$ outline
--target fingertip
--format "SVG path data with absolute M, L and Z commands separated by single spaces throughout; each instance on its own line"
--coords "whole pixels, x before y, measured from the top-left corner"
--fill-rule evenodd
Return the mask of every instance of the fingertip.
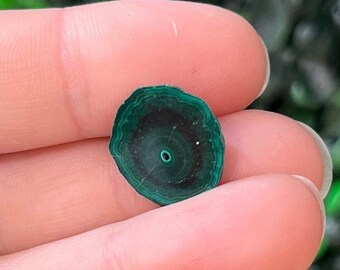
M 253 47 L 254 51 L 254 56 L 258 55 L 259 57 L 258 61 L 259 77 L 259 83 L 260 87 L 256 88 L 257 92 L 255 99 L 259 98 L 263 94 L 267 87 L 269 82 L 271 71 L 270 59 L 267 47 L 260 35 L 259 35 L 255 29 L 245 18 L 238 14 L 230 11 L 230 15 L 236 17 L 236 20 L 239 20 L 242 25 L 240 28 L 248 31 L 248 35 L 252 35 L 257 38 L 257 42 L 249 43 L 249 47 Z M 257 46 L 260 44 L 262 46 Z
M 263 94 L 267 87 L 270 79 L 271 70 L 271 66 L 270 61 L 268 50 L 264 42 L 260 36 L 259 37 L 261 42 L 263 46 L 265 60 L 266 62 L 266 74 L 265 76 L 263 85 L 259 93 L 256 98 L 258 98 Z
M 228 182 L 236 179 L 258 174 L 277 173 L 302 175 L 311 179 L 320 190 L 322 189 L 324 174 L 323 160 L 320 149 L 311 135 L 298 123 L 294 120 L 282 115 L 276 113 L 259 110 L 246 110 L 229 115 L 220 118 L 223 133 L 226 139 L 226 150 L 227 156 L 224 169 L 223 180 Z
M 59 269 L 61 264 L 68 269 L 96 269 L 102 267 L 121 269 L 235 269 L 243 270 L 248 269 L 251 263 L 251 270 L 274 269 L 307 269 L 313 261 L 319 245 L 322 232 L 320 206 L 307 184 L 292 175 L 260 175 L 242 179 L 214 189 L 184 201 L 148 212 L 132 219 L 100 228 L 95 230 L 5 257 L 0 260 L 0 266 L 15 264 L 11 269 L 27 269 L 27 265 L 33 266 L 37 269 Z
M 323 174 L 322 185 L 320 190 L 322 198 L 325 198 L 327 195 L 331 185 L 333 177 L 333 166 L 332 161 L 329 150 L 328 149 L 325 143 L 322 139 L 312 128 L 305 124 L 301 122 L 298 122 L 309 134 L 313 139 L 315 143 L 318 147 L 323 161 Z
M 100 14 L 94 26 L 88 26 L 91 36 L 86 31 L 80 38 L 81 57 L 85 71 L 89 97 L 92 100 L 90 104 L 90 115 L 98 116 L 98 108 L 109 107 L 107 103 L 111 100 L 106 97 L 112 96 L 111 108 L 116 107 L 135 89 L 142 86 L 162 84 L 169 84 L 180 87 L 186 91 L 203 98 L 217 115 L 221 115 L 240 110 L 249 105 L 258 95 L 266 79 L 267 61 L 261 40 L 252 26 L 240 16 L 230 11 L 215 6 L 190 2 L 164 1 L 131 1 L 125 2 L 106 3 L 96 6 L 97 12 L 93 12 L 92 6 L 74 11 L 72 15 L 68 20 L 74 25 L 77 21 L 85 22 L 84 17 L 94 18 Z M 101 89 L 105 94 L 105 101 L 94 89 Z M 102 40 L 101 46 L 98 48 L 96 40 Z M 107 109 L 105 115 L 112 117 Z M 125 19 L 128 12 L 129 21 Z M 126 76 L 131 78 L 127 83 Z M 118 89 L 115 93 L 111 89 Z M 127 28 L 130 34 L 126 34 Z
M 319 246 L 322 233 L 322 228 L 320 205 L 309 185 L 294 176 L 287 175 L 269 174 L 245 178 L 216 188 L 187 200 L 155 210 L 130 220 L 129 228 L 136 228 L 117 242 L 110 244 L 109 250 L 114 250 L 116 245 L 124 242 L 122 250 L 137 250 L 133 259 L 137 262 L 136 269 L 152 269 L 156 267 L 164 269 L 180 269 L 184 267 L 188 269 L 247 269 L 250 261 L 254 270 L 271 269 L 307 269 L 313 260 Z M 141 234 L 143 239 L 137 243 L 131 239 L 135 239 Z M 129 234 L 130 240 L 126 238 Z
M 4 61 L 0 63 L 0 84 L 5 86 L 0 103 L 0 122 L 5 123 L 1 131 L 0 152 L 5 153 L 31 149 L 89 138 L 109 136 L 113 119 L 120 105 L 134 90 L 144 86 L 166 84 L 176 86 L 203 99 L 217 116 L 241 110 L 251 104 L 263 87 L 267 75 L 266 68 L 267 64 L 263 46 L 255 30 L 241 17 L 227 10 L 214 6 L 188 2 L 174 1 L 112 1 L 60 10 L 50 10 L 11 12 L 0 18 L 3 26 L 0 36 Z M 13 39 L 13 28 L 16 35 Z
M 322 239 L 325 233 L 326 223 L 326 216 L 325 207 L 323 201 L 322 195 L 313 182 L 314 181 L 312 181 L 306 177 L 298 175 L 291 175 L 294 177 L 301 181 L 301 182 L 305 184 L 308 189 L 314 196 L 320 207 L 320 211 L 322 216 L 323 226 Z

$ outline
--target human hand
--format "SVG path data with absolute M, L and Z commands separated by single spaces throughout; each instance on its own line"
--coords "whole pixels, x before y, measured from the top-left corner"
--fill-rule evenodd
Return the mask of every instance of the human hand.
M 325 195 L 331 182 L 330 158 L 325 147 L 313 133 L 292 119 L 273 113 L 255 110 L 243 111 L 260 93 L 267 81 L 268 71 L 266 53 L 256 32 L 240 16 L 216 7 L 192 3 L 160 1 L 128 1 L 105 3 L 61 10 L 14 11 L 0 12 L 0 203 L 0 259 L 0 269 L 12 270 L 29 269 L 209 269 L 262 269 L 307 269 L 316 254 L 323 231 L 322 201 L 315 186 Z M 226 156 L 221 186 L 185 201 L 161 208 L 135 192 L 119 172 L 108 151 L 108 140 L 116 110 L 134 89 L 144 86 L 166 84 L 177 86 L 204 99 L 218 117 L 226 140 Z M 303 175 L 311 180 L 303 180 L 291 175 Z

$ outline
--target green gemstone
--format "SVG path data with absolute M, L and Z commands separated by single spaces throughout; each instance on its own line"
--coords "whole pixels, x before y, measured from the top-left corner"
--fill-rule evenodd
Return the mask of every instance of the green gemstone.
M 210 110 L 206 103 L 197 97 L 187 94 L 177 88 L 165 85 L 137 89 L 119 108 L 114 124 L 109 146 L 110 153 L 116 162 L 120 171 L 137 192 L 160 205 L 166 205 L 186 199 L 217 186 L 221 178 L 224 156 L 224 140 L 217 120 Z

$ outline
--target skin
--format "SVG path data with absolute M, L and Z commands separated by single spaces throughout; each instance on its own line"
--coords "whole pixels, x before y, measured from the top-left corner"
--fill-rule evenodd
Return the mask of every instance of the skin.
M 29 11 L 2 11 L 0 17 L 0 221 L 0 269 L 10 270 L 33 269 L 232 269 L 240 270 L 252 269 L 307 269 L 314 259 L 323 233 L 322 204 L 318 192 L 322 187 L 324 170 L 321 150 L 308 131 L 295 121 L 277 114 L 255 110 L 243 111 L 259 94 L 264 83 L 267 71 L 265 51 L 260 39 L 252 27 L 236 14 L 213 6 L 182 2 L 154 1 L 123 1 L 104 3 L 73 8 Z M 139 86 L 169 84 L 177 86 L 204 99 L 218 117 L 226 140 L 226 159 L 223 176 L 219 187 L 182 202 L 161 208 L 134 191 L 120 174 L 108 151 L 108 138 L 116 112 L 120 104 Z M 305 182 L 291 175 L 301 175 L 310 179 Z

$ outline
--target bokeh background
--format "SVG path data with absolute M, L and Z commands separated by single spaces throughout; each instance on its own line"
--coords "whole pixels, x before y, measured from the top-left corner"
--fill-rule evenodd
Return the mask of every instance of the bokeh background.
M 261 98 L 251 105 L 252 108 L 259 108 L 281 113 L 303 122 L 314 128 L 322 137 L 328 146 L 332 156 L 334 171 L 334 181 L 330 193 L 326 199 L 327 225 L 324 241 L 320 249 L 318 257 L 310 270 L 340 270 L 340 76 L 340 0 L 202 0 L 196 2 L 203 2 L 221 6 L 237 12 L 248 20 L 255 28 L 262 37 L 268 48 L 271 60 L 271 78 L 267 90 Z M 76 5 L 101 1 L 71 0 L 0 0 L 0 9 L 13 9 L 61 7 Z

